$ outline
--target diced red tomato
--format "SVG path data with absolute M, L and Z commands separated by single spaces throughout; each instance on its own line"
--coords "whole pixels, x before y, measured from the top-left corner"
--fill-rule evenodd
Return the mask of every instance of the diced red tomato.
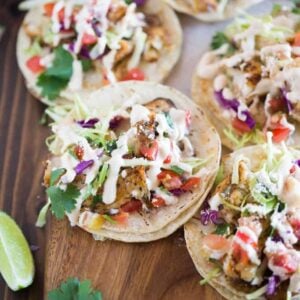
M 236 234 L 236 236 L 240 239 L 245 243 L 252 246 L 253 248 L 257 248 L 257 243 L 255 241 L 251 240 L 251 238 L 246 234 L 245 233 L 238 230 Z
M 295 34 L 294 39 L 293 46 L 300 47 L 300 32 L 299 32 Z
M 41 57 L 37 55 L 36 55 L 27 60 L 26 65 L 34 74 L 37 74 L 43 72 L 45 68 L 41 64 Z
M 155 140 L 152 141 L 148 143 L 150 144 L 142 144 L 140 148 L 140 151 L 143 156 L 149 160 L 155 160 L 157 156 L 158 152 L 158 142 Z
M 243 133 L 251 132 L 252 129 L 244 122 L 240 120 L 237 117 L 233 119 L 232 124 L 232 125 L 238 132 Z
M 156 207 L 156 208 L 161 207 L 166 205 L 165 201 L 162 197 L 156 196 L 155 195 L 151 201 L 153 206 Z
M 235 243 L 233 245 L 233 254 L 235 261 L 239 262 L 240 264 L 247 265 L 249 263 L 249 259 L 247 251 L 244 250 L 239 244 Z
M 117 214 L 110 217 L 113 219 L 113 220 L 120 224 L 125 224 L 127 223 L 129 214 L 126 212 L 121 212 Z
M 84 33 L 82 40 L 82 44 L 85 45 L 91 45 L 96 43 L 97 41 L 97 37 L 94 35 L 86 33 Z
M 270 108 L 272 109 L 273 113 L 280 111 L 284 111 L 285 109 L 285 104 L 283 100 L 284 99 L 271 99 L 269 102 Z
M 286 128 L 276 128 L 272 130 L 273 136 L 273 140 L 275 143 L 279 143 L 286 140 L 289 136 L 290 132 L 290 129 Z
M 170 155 L 168 155 L 163 162 L 163 163 L 168 164 L 171 162 L 172 158 L 172 156 Z
M 296 171 L 296 167 L 294 164 L 290 169 L 289 171 L 291 175 L 292 174 Z
M 229 251 L 230 245 L 230 243 L 224 236 L 215 234 L 209 234 L 205 236 L 204 237 L 202 240 L 202 244 L 209 248 L 209 249 L 217 251 Z
M 129 213 L 133 212 L 138 211 L 142 208 L 142 202 L 140 200 L 132 199 L 132 200 L 126 203 L 121 206 L 121 211 L 124 212 Z
M 189 128 L 191 124 L 192 120 L 192 116 L 190 111 L 187 111 L 186 114 L 186 118 L 185 119 L 187 128 Z
M 196 177 L 192 177 L 188 179 L 180 188 L 184 191 L 189 191 L 193 189 L 198 187 L 199 186 L 201 181 L 200 178 Z
M 297 264 L 294 261 L 292 256 L 287 253 L 277 253 L 279 254 L 274 254 L 271 259 L 274 265 L 280 267 L 281 267 L 286 270 L 287 273 L 292 273 L 296 272 L 297 268 Z
M 132 68 L 134 69 L 129 70 L 125 76 L 124 76 L 122 80 L 124 81 L 131 80 L 137 80 L 141 81 L 145 80 L 145 75 L 143 71 L 141 69 L 137 68 Z
M 179 175 L 176 173 L 172 171 L 168 170 L 162 170 L 157 176 L 158 179 L 163 185 L 167 190 L 172 190 L 176 189 L 181 188 L 182 184 L 182 180 L 181 180 Z
M 82 160 L 84 155 L 84 148 L 79 145 L 76 145 L 74 149 L 74 152 L 76 156 L 79 160 Z
M 44 9 L 44 13 L 47 17 L 51 17 L 52 16 L 55 4 L 56 3 L 51 2 L 49 3 L 44 4 L 43 9 Z M 58 18 L 61 23 L 64 19 L 64 8 L 62 9 L 58 12 Z
M 44 8 L 44 13 L 47 17 L 51 17 L 52 15 L 55 4 L 56 3 L 46 3 L 45 5 L 44 3 L 43 10 Z
M 290 220 L 290 222 L 293 228 L 294 232 L 294 233 L 299 240 L 300 240 L 300 219 L 299 219 L 294 218 Z

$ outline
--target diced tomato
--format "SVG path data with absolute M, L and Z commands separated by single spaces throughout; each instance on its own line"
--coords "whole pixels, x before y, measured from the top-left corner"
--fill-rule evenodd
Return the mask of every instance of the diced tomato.
M 128 220 L 128 215 L 130 215 L 126 212 L 121 212 L 117 214 L 110 217 L 113 219 L 113 220 L 120 224 L 126 224 Z
M 132 200 L 126 203 L 121 206 L 121 211 L 124 212 L 129 213 L 133 212 L 138 211 L 142 208 L 142 202 L 140 200 L 132 199 Z
M 239 262 L 240 264 L 247 265 L 249 263 L 249 259 L 247 251 L 244 250 L 239 244 L 235 243 L 233 245 L 233 254 L 235 261 Z
M 45 68 L 41 64 L 41 57 L 37 55 L 36 55 L 27 60 L 26 65 L 34 74 L 37 74 L 43 72 Z
M 162 181 L 163 180 L 166 178 L 171 177 L 179 177 L 179 175 L 173 171 L 169 170 L 164 170 L 160 172 L 157 176 L 158 180 Z
M 300 219 L 294 219 L 296 218 L 292 219 L 291 218 L 290 222 L 293 228 L 294 232 L 294 233 L 299 240 L 300 240 Z
M 44 3 L 43 10 L 44 8 L 44 13 L 47 17 L 51 17 L 52 15 L 55 4 L 56 3 L 46 3 L 45 5 Z
M 51 2 L 49 3 L 44 4 L 43 9 L 44 9 L 44 13 L 47 17 L 51 17 L 52 16 L 55 4 L 56 3 Z M 64 8 L 62 8 L 58 13 L 58 18 L 61 23 L 64 19 Z
M 84 148 L 79 145 L 76 145 L 74 149 L 74 152 L 76 156 L 79 160 L 82 160 L 84 155 Z
M 176 189 L 181 188 L 182 184 L 182 180 L 181 180 L 179 175 L 176 173 L 172 171 L 168 170 L 162 170 L 157 176 L 158 180 L 160 180 L 164 187 L 168 190 L 172 190 Z
M 143 156 L 149 160 L 155 160 L 157 156 L 158 152 L 158 142 L 156 140 L 152 140 L 147 144 L 142 144 L 140 148 L 140 151 Z
M 199 186 L 201 181 L 200 178 L 196 177 L 192 177 L 188 179 L 180 188 L 181 189 L 184 191 L 189 191 L 193 189 L 198 187 Z
M 186 118 L 185 119 L 187 128 L 189 128 L 191 124 L 192 120 L 192 116 L 190 111 L 187 111 L 186 114 Z
M 232 122 L 232 126 L 238 131 L 241 133 L 244 133 L 251 132 L 252 129 L 244 122 L 237 118 L 237 117 L 235 118 L 234 118 Z
M 165 201 L 162 197 L 156 196 L 155 195 L 151 201 L 153 206 L 156 207 L 156 208 L 161 207 L 166 205 Z
M 285 104 L 283 100 L 284 99 L 273 99 L 269 100 L 269 105 L 273 113 L 280 111 L 284 111 L 285 109 Z
M 294 39 L 293 46 L 300 47 L 300 32 L 299 32 L 295 34 Z
M 275 143 L 279 143 L 286 140 L 289 136 L 290 132 L 290 129 L 288 128 L 276 128 L 272 130 L 273 136 L 273 140 Z
M 163 162 L 163 163 L 168 164 L 171 162 L 172 158 L 172 156 L 170 155 L 168 155 Z
M 143 71 L 141 69 L 137 68 L 132 68 L 134 69 L 129 70 L 125 76 L 124 76 L 122 80 L 124 81 L 131 80 L 137 80 L 141 81 L 145 80 L 145 75 Z
M 246 234 L 245 233 L 238 230 L 236 234 L 236 236 L 240 239 L 245 243 L 252 246 L 253 248 L 257 248 L 257 243 L 255 241 L 251 240 L 251 238 Z
M 85 32 L 82 38 L 82 44 L 85 45 L 91 45 L 96 43 L 97 41 L 97 37 L 94 35 L 86 33 Z
M 209 234 L 205 236 L 204 237 L 202 240 L 202 244 L 212 250 L 221 251 L 219 250 L 229 251 L 230 245 L 230 243 L 224 236 L 215 234 Z
M 296 171 L 296 167 L 294 164 L 290 169 L 289 171 L 291 175 L 292 174 Z
M 291 255 L 290 255 L 286 253 L 277 253 L 279 254 L 274 254 L 271 259 L 274 265 L 285 269 L 287 273 L 292 273 L 296 272 L 297 268 L 297 264 L 294 261 Z

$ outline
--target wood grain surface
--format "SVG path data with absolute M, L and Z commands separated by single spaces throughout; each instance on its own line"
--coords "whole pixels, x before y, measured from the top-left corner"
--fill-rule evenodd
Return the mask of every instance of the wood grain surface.
M 42 230 L 34 226 L 38 212 L 46 200 L 44 189 L 41 184 L 43 171 L 42 161 L 46 159 L 48 154 L 44 141 L 49 132 L 47 128 L 38 124 L 44 109 L 43 105 L 27 93 L 23 79 L 18 69 L 15 56 L 15 48 L 17 31 L 23 16 L 16 8 L 17 2 L 10 0 L 0 0 L 0 24 L 5 26 L 5 32 L 0 42 L 0 189 L 0 208 L 12 216 L 21 227 L 30 244 L 40 248 L 33 252 L 36 269 L 35 279 L 32 286 L 20 292 L 10 292 L 0 275 L 0 300 L 27 299 L 43 299 L 47 290 L 56 286 L 63 280 L 70 276 L 76 276 L 82 279 L 91 279 L 94 286 L 102 291 L 105 299 L 215 299 L 221 299 L 210 287 L 202 287 L 198 284 L 200 277 L 197 273 L 189 256 L 184 242 L 182 230 L 163 240 L 146 244 L 126 244 L 118 242 L 108 241 L 103 243 L 94 241 L 90 235 L 77 228 L 70 228 L 66 221 L 58 222 L 49 216 L 47 228 Z M 47 264 L 48 273 L 44 281 L 45 267 L 45 260 Z

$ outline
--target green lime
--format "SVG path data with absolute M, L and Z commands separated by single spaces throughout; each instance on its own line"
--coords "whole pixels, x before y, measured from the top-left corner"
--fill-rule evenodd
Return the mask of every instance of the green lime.
M 28 244 L 22 232 L 14 220 L 4 212 L 0 211 L 0 272 L 5 280 L 7 284 L 11 289 L 15 291 L 28 286 L 32 283 L 34 275 L 34 266 L 32 254 Z

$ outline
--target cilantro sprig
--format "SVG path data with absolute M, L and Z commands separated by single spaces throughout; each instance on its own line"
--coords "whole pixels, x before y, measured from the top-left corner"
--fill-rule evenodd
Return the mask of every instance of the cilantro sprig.
M 66 170 L 62 168 L 63 169 L 57 169 L 52 172 L 50 178 L 50 185 L 47 189 L 46 192 L 50 200 L 51 204 L 51 210 L 57 219 L 62 219 L 66 212 L 70 212 L 74 209 L 76 204 L 76 200 L 80 195 L 80 191 L 75 185 L 69 184 L 65 190 L 61 189 L 60 187 L 56 185 L 63 174 L 65 174 Z
M 221 48 L 224 44 L 228 44 L 228 48 L 227 53 L 229 55 L 235 52 L 235 48 L 231 41 L 230 40 L 225 34 L 226 33 L 220 32 L 216 32 L 212 39 L 212 41 L 210 45 L 211 49 L 214 50 Z
M 60 46 L 54 50 L 54 58 L 52 66 L 48 68 L 42 73 L 39 76 L 37 80 L 37 85 L 41 88 L 42 92 L 41 91 L 42 96 L 46 97 L 50 100 L 53 100 L 57 98 L 62 90 L 67 86 L 71 78 L 73 71 L 73 58 L 71 54 L 61 46 Z
M 102 300 L 102 296 L 101 292 L 94 290 L 93 289 L 89 280 L 86 280 L 81 282 L 76 278 L 69 278 L 69 279 L 61 284 L 59 288 L 53 290 L 48 293 L 48 300 Z

